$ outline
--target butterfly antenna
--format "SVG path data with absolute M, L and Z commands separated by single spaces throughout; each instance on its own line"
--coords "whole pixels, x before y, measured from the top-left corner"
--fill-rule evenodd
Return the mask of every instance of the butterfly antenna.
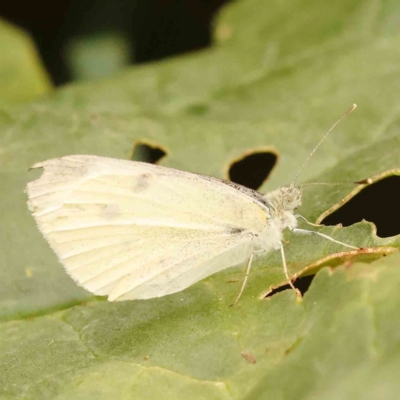
M 332 130 L 346 117 L 356 109 L 357 105 L 353 104 L 333 125 L 325 134 L 306 159 L 301 167 L 296 174 L 291 184 L 291 188 L 292 187 L 294 186 L 299 175 L 302 171 L 310 159 L 314 154 L 316 151 L 325 140 Z
M 358 183 L 354 182 L 305 182 L 307 183 L 303 183 L 300 185 L 301 187 L 315 185 L 326 185 L 333 186 L 338 185 L 336 186 L 349 185 L 354 185 Z

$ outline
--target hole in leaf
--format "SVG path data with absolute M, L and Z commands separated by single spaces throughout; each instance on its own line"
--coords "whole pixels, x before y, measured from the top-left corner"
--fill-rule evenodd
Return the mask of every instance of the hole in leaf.
M 155 164 L 163 158 L 163 157 L 167 155 L 167 151 L 158 146 L 142 142 L 143 143 L 136 143 L 133 150 L 131 160 L 145 162 Z
M 366 187 L 348 202 L 330 215 L 325 218 L 321 223 L 325 225 L 336 225 L 340 223 L 344 226 L 349 226 L 364 219 L 374 223 L 377 229 L 377 235 L 380 237 L 387 237 L 394 236 L 400 233 L 400 176 L 390 176 Z
M 277 155 L 270 151 L 258 151 L 250 153 L 231 163 L 229 170 L 229 179 L 234 182 L 255 190 L 259 188 L 268 177 L 277 161 Z
M 293 284 L 301 293 L 303 295 L 307 292 L 315 276 L 316 275 L 309 275 L 307 276 L 301 277 L 296 280 Z M 288 284 L 275 289 L 274 289 L 264 297 L 267 298 L 274 296 L 276 294 L 285 290 L 292 290 L 292 288 Z

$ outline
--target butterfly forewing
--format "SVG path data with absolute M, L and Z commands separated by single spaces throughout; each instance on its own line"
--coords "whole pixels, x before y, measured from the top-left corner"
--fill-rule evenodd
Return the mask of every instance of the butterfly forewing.
M 110 300 L 115 300 L 156 297 L 179 291 L 213 273 L 244 261 L 251 251 L 252 234 L 261 231 L 267 222 L 265 207 L 249 194 L 224 183 L 220 180 L 149 164 L 91 156 L 68 156 L 36 164 L 32 168 L 44 168 L 44 172 L 39 179 L 28 184 L 29 206 L 42 232 L 68 272 L 80 285 L 97 294 L 108 295 Z

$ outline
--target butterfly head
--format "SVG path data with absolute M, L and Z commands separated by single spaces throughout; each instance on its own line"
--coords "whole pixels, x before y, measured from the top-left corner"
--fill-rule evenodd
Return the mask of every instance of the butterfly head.
M 299 187 L 292 185 L 287 187 L 283 187 L 265 195 L 266 200 L 272 209 L 272 214 L 279 214 L 286 211 L 292 211 L 299 207 L 301 204 L 302 191 Z
M 302 193 L 301 188 L 293 185 L 292 185 L 288 187 L 284 187 L 280 189 L 282 194 L 282 206 L 284 210 L 289 210 L 291 211 L 296 209 L 301 205 Z
M 274 248 L 275 249 L 279 248 L 281 244 L 281 233 L 284 228 L 294 229 L 297 225 L 297 220 L 293 211 L 301 205 L 301 189 L 293 184 L 289 186 L 280 188 L 272 192 L 266 194 L 264 197 L 268 207 L 270 221 L 267 226 L 264 233 L 261 236 L 261 243 L 260 247 L 264 249 Z M 274 242 L 271 241 L 271 229 L 273 229 L 274 235 Z

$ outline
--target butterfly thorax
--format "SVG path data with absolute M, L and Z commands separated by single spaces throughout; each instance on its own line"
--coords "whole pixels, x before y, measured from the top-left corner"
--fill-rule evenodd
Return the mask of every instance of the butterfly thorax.
M 264 250 L 268 251 L 272 249 L 276 249 L 281 246 L 282 232 L 285 228 L 294 229 L 297 225 L 297 220 L 293 211 L 301 205 L 301 190 L 297 187 L 291 186 L 281 188 L 267 194 L 264 197 L 268 205 L 269 217 L 264 230 L 260 234 L 256 243 L 256 246 Z

